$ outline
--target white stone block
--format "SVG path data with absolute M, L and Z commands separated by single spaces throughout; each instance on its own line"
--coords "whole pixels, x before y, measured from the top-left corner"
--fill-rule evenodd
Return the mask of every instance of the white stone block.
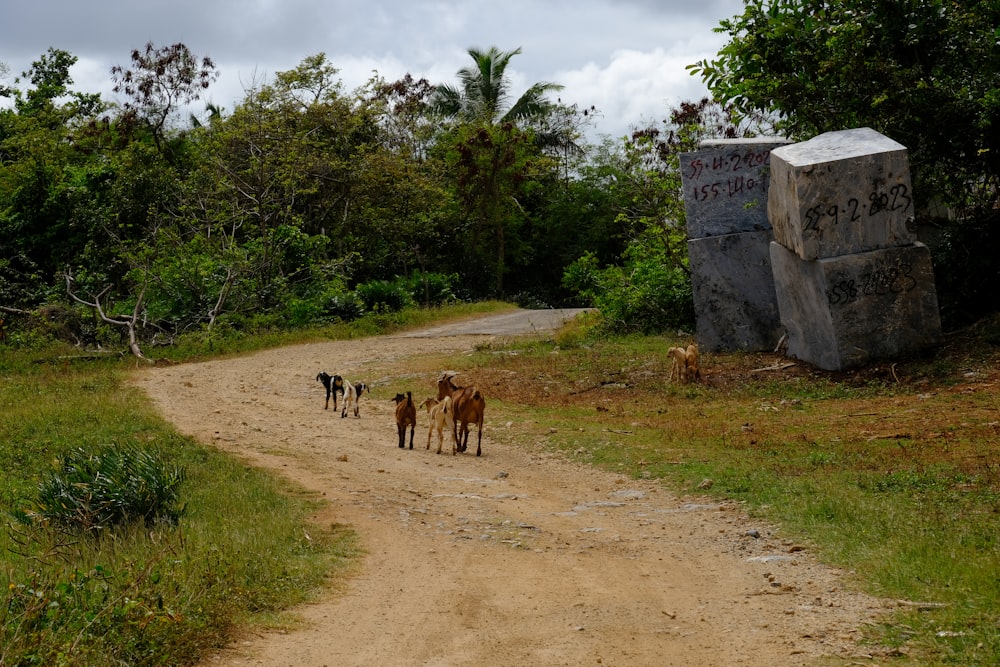
M 767 203 L 769 220 L 777 242 L 789 249 L 805 261 L 866 252 L 872 250 L 911 245 L 917 240 L 913 230 L 914 206 L 907 152 L 904 146 L 868 127 L 821 134 L 807 141 L 775 148 L 770 154 L 770 184 Z

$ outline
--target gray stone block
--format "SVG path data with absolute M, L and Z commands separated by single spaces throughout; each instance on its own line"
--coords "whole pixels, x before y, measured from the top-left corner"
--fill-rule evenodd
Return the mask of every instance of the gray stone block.
M 921 350 L 935 344 L 940 339 L 941 327 L 929 249 L 922 243 L 816 260 L 804 260 L 778 242 L 771 242 L 770 255 L 781 322 L 787 333 L 787 355 L 828 370 L 840 370 L 880 359 L 887 359 Z
M 772 149 L 790 143 L 785 139 L 771 137 L 752 139 L 714 140 L 703 142 L 699 150 L 679 155 L 684 197 L 688 238 L 693 239 L 749 231 L 758 231 L 770 229 L 767 213 L 767 192 L 770 181 L 768 166 Z
M 782 332 L 769 255 L 769 246 L 773 237 L 769 230 L 693 239 L 688 241 L 688 248 L 696 322 L 696 339 L 701 350 L 710 351 L 749 351 L 774 350 Z
M 777 241 L 803 259 L 811 260 L 914 244 L 917 239 L 911 228 L 914 215 L 913 197 L 906 147 L 867 127 L 821 134 L 807 141 L 776 148 L 772 151 L 770 161 L 770 184 L 767 203 L 769 220 Z

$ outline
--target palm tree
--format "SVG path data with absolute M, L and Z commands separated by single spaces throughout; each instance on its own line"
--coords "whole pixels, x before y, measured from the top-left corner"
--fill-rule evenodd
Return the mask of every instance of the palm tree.
M 430 100 L 431 109 L 446 116 L 465 122 L 478 122 L 493 125 L 503 122 L 537 118 L 545 115 L 551 108 L 551 104 L 544 97 L 547 93 L 563 89 L 563 85 L 547 82 L 536 83 L 523 93 L 511 107 L 505 107 L 510 97 L 509 81 L 504 74 L 512 57 L 521 53 L 521 47 L 505 52 L 492 46 L 486 52 L 472 47 L 468 52 L 474 62 L 473 66 L 462 68 L 458 73 L 460 88 L 445 84 L 437 86 Z
M 457 131 L 459 180 L 463 198 L 474 222 L 472 237 L 468 245 L 474 263 L 474 253 L 482 249 L 480 236 L 483 231 L 492 230 L 492 246 L 496 253 L 495 269 L 496 295 L 503 296 L 503 279 L 506 268 L 506 228 L 523 212 L 517 200 L 529 154 L 553 146 L 571 144 L 573 138 L 564 132 L 552 132 L 544 123 L 557 107 L 545 98 L 546 94 L 564 88 L 559 84 L 544 82 L 534 84 L 510 106 L 510 83 L 505 73 L 511 58 L 521 53 L 520 48 L 505 52 L 491 46 L 486 52 L 472 47 L 468 52 L 475 64 L 458 71 L 459 86 L 438 85 L 429 99 L 431 111 L 455 121 Z

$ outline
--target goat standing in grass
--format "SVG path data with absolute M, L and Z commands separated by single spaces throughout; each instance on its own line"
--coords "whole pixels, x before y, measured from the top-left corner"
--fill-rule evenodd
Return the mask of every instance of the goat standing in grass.
M 426 449 L 429 450 L 433 432 L 437 430 L 439 442 L 436 454 L 442 453 L 444 427 L 448 427 L 448 432 L 453 435 L 453 443 L 452 452 L 454 456 L 457 452 L 457 442 L 454 436 L 455 429 L 452 400 L 450 396 L 446 396 L 441 400 L 431 397 L 424 400 L 419 407 L 427 409 L 430 420 L 427 445 Z
M 359 417 L 359 399 L 362 393 L 368 390 L 368 385 L 362 382 L 353 383 L 345 379 L 344 382 L 345 388 L 344 405 L 341 417 L 343 418 L 347 417 L 349 410 L 353 407 L 353 413 L 355 417 Z
M 333 398 L 333 407 L 336 412 L 337 408 L 337 394 L 344 395 L 345 391 L 343 378 L 339 375 L 330 375 L 324 371 L 317 375 L 316 379 L 322 383 L 326 390 L 326 401 L 324 409 L 329 409 L 331 394 Z
M 405 448 L 405 433 L 408 425 L 410 428 L 410 436 L 409 449 L 413 449 L 414 430 L 416 423 L 416 408 L 412 399 L 412 392 L 407 392 L 405 396 L 399 393 L 392 399 L 397 405 L 395 412 L 398 434 L 398 448 Z
M 671 358 L 671 369 L 668 380 L 672 380 L 676 372 L 680 381 L 685 383 L 694 378 L 700 379 L 699 358 L 697 346 L 691 343 L 687 348 L 677 347 L 669 347 L 668 354 Z
M 700 379 L 699 355 L 697 346 L 694 344 L 690 344 L 685 351 L 685 360 L 686 374 L 689 379 Z
M 438 390 L 438 399 L 442 400 L 447 396 L 451 396 L 454 412 L 454 421 L 453 434 L 459 452 L 465 452 L 467 448 L 469 435 L 469 425 L 473 423 L 477 424 L 477 434 L 478 438 L 476 455 L 481 456 L 481 441 L 486 401 L 480 390 L 476 386 L 460 387 L 455 385 L 451 379 L 455 374 L 451 372 L 445 372 L 437 382 Z

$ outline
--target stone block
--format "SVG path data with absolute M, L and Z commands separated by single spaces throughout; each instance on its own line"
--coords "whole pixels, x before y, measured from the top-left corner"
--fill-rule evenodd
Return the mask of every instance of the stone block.
M 811 260 L 914 244 L 917 240 L 912 228 L 914 207 L 907 152 L 904 146 L 869 128 L 858 128 L 821 134 L 807 141 L 776 148 L 771 153 L 768 198 L 768 216 L 777 241 L 803 259 Z
M 771 151 L 776 147 L 789 144 L 785 139 L 771 137 L 754 139 L 712 140 L 703 142 L 698 150 L 680 155 L 681 173 L 684 197 L 688 238 L 692 239 L 750 231 L 770 230 L 767 211 L 767 192 L 770 181 L 768 168 Z
M 773 238 L 769 230 L 692 239 L 687 242 L 696 320 L 696 339 L 702 351 L 769 351 L 774 349 L 782 332 L 769 255 L 769 246 Z
M 787 355 L 827 370 L 839 370 L 918 351 L 937 343 L 942 333 L 929 249 L 921 243 L 817 260 L 805 260 L 778 242 L 771 242 L 770 256 L 781 323 L 787 332 Z

